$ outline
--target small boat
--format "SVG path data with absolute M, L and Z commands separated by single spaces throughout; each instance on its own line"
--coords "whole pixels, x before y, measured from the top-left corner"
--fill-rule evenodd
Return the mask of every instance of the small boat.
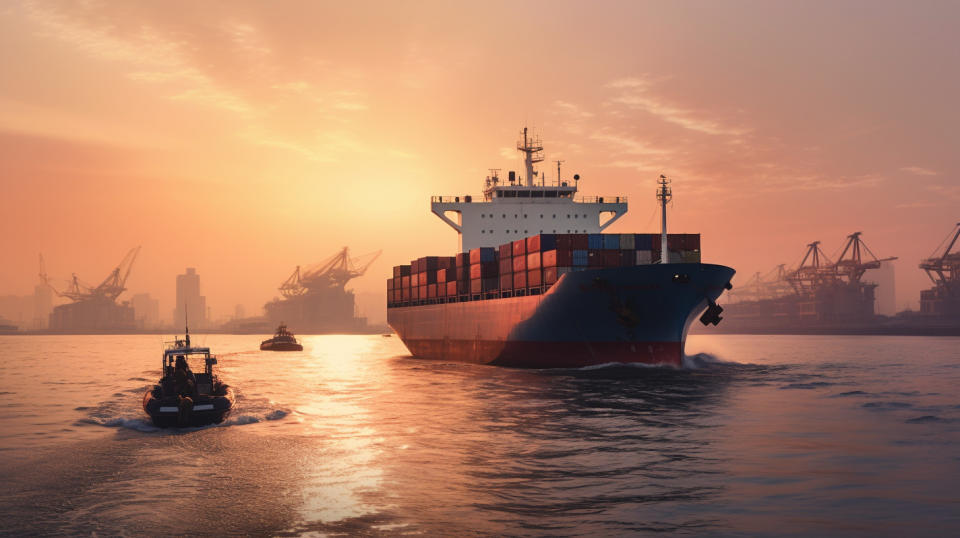
M 162 427 L 181 427 L 200 426 L 224 422 L 231 411 L 235 400 L 233 390 L 213 373 L 213 366 L 217 364 L 217 360 L 208 347 L 192 347 L 188 330 L 184 340 L 178 339 L 168 344 L 163 354 L 162 375 L 159 383 L 145 393 L 143 401 L 143 407 L 155 426 Z M 190 364 L 192 362 L 199 366 L 202 359 L 202 373 L 193 373 Z
M 260 346 L 260 350 L 271 351 L 303 351 L 302 345 L 298 343 L 293 334 L 288 331 L 286 325 L 281 323 L 278 328 L 274 337 L 270 339 L 263 341 Z

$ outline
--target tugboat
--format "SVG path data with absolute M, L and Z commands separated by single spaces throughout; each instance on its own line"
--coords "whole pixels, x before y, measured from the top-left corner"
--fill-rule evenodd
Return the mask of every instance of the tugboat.
M 169 343 L 163 353 L 162 376 L 159 383 L 145 393 L 143 401 L 143 407 L 155 426 L 162 427 L 194 427 L 223 422 L 231 411 L 235 400 L 233 390 L 213 373 L 213 365 L 217 364 L 217 358 L 211 355 L 209 347 L 191 347 L 189 332 L 187 327 L 185 338 Z M 197 363 L 203 359 L 203 373 L 193 373 L 190 366 L 191 359 Z
M 274 337 L 270 339 L 263 341 L 260 346 L 260 350 L 271 351 L 303 351 L 302 345 L 298 343 L 293 334 L 288 331 L 286 325 L 281 322 Z

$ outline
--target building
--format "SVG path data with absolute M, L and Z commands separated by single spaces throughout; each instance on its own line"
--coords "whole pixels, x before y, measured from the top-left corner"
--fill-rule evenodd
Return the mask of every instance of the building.
M 871 283 L 876 285 L 875 292 L 875 313 L 880 315 L 891 316 L 895 315 L 897 311 L 895 289 L 895 274 L 893 262 L 886 261 L 881 263 L 879 268 L 866 270 L 863 277 L 864 282 Z
M 53 293 L 49 286 L 43 284 L 35 285 L 33 297 L 33 305 L 32 328 L 36 330 L 41 330 L 47 328 L 49 321 L 49 317 L 53 309 Z
M 178 275 L 176 279 L 176 303 L 173 322 L 174 326 L 178 327 L 188 322 L 194 329 L 202 329 L 207 327 L 207 307 L 205 297 L 200 294 L 200 279 L 195 268 L 186 268 L 185 274 Z
M 131 301 L 135 314 L 135 318 L 140 328 L 151 329 L 159 326 L 159 300 L 154 298 L 149 293 L 141 293 L 133 296 Z

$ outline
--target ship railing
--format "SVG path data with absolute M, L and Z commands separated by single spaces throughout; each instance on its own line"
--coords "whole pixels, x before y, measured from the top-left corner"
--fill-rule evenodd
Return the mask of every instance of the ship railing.
M 471 203 L 475 199 L 483 199 L 483 196 L 478 197 L 471 195 L 464 195 L 462 196 L 431 196 L 431 203 Z
M 580 203 L 628 203 L 628 197 L 624 196 L 582 196 L 580 197 L 575 197 L 573 202 Z

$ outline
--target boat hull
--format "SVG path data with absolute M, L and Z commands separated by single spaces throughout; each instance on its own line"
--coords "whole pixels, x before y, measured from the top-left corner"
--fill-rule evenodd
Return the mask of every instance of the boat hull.
M 267 351 L 303 351 L 303 346 L 298 343 L 269 343 L 265 342 L 260 345 L 260 350 Z
M 173 397 L 161 398 L 156 395 L 159 389 L 155 388 L 146 392 L 143 402 L 143 409 L 150 417 L 153 424 L 158 427 L 195 427 L 221 423 L 228 418 L 234 403 L 234 394 L 232 389 L 228 387 L 225 394 L 213 396 L 201 396 L 197 397 L 192 410 L 181 417 L 177 399 Z
M 693 263 L 689 264 L 662 264 L 590 270 L 565 274 L 545 294 L 471 301 L 388 308 L 388 322 L 415 357 L 529 368 L 567 368 L 609 363 L 681 364 L 685 338 L 690 325 L 723 291 L 734 274 L 734 269 L 718 265 Z

